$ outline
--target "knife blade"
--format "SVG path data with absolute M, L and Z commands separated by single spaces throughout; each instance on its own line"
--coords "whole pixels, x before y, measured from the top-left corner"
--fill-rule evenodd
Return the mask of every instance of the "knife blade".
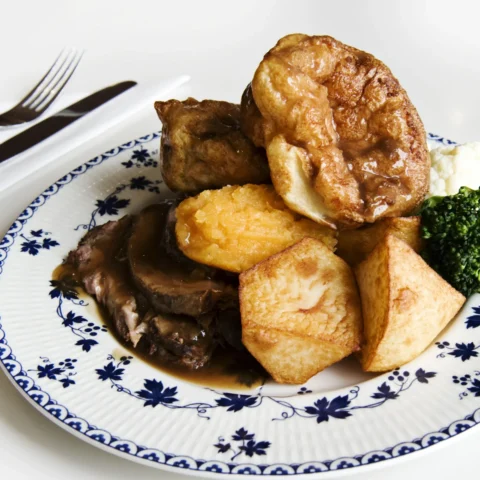
M 80 100 L 42 121 L 38 123 L 0 144 L 0 163 L 28 149 L 37 144 L 81 118 L 89 113 L 137 84 L 135 81 L 125 81 L 102 89 Z

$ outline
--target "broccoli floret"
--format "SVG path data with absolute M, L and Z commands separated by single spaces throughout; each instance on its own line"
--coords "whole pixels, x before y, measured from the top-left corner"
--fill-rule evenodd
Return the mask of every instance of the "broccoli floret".
M 421 208 L 422 226 L 422 236 L 425 240 L 425 248 L 422 255 L 428 264 L 448 282 L 459 291 L 468 296 L 476 292 L 480 292 L 480 190 L 473 190 L 463 186 L 456 195 L 441 197 L 433 197 L 426 200 Z

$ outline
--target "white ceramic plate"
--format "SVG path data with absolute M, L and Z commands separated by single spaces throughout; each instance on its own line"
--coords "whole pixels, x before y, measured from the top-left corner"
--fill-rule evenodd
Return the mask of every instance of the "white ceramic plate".
M 75 292 L 50 283 L 52 272 L 87 229 L 130 212 L 137 212 L 144 206 L 169 193 L 162 184 L 158 164 L 159 133 L 154 133 L 111 150 L 79 167 L 58 181 L 32 202 L 12 226 L 0 245 L 0 357 L 3 369 L 26 398 L 51 420 L 83 439 L 106 450 L 148 465 L 211 476 L 239 474 L 282 475 L 305 473 L 323 476 L 341 469 L 365 470 L 365 465 L 381 462 L 388 465 L 393 459 L 426 449 L 452 438 L 480 422 L 480 295 L 472 297 L 457 318 L 424 354 L 398 371 L 376 376 L 363 375 L 355 361 L 346 361 L 323 372 L 302 387 L 282 387 L 269 384 L 249 391 L 227 391 L 195 385 L 158 370 L 137 358 L 131 358 L 105 329 L 91 299 L 81 300 Z M 432 143 L 454 143 L 430 134 Z

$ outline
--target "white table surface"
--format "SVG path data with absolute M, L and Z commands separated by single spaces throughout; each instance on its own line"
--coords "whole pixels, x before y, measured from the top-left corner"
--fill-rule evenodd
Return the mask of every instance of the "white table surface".
M 289 33 L 329 34 L 344 42 L 373 53 L 390 67 L 409 93 L 428 130 L 461 142 L 480 139 L 480 33 L 478 28 L 480 4 L 474 1 L 422 0 L 251 1 L 134 1 L 120 0 L 44 1 L 0 0 L 0 104 L 5 107 L 18 101 L 33 85 L 63 46 L 70 45 L 88 50 L 65 94 L 85 94 L 108 84 L 127 79 L 152 84 L 160 77 L 185 73 L 192 75 L 191 94 L 197 97 L 238 101 L 263 54 L 283 35 Z M 150 479 L 185 480 L 186 476 L 167 473 L 121 459 L 90 446 L 55 426 L 22 399 L 4 375 L 0 373 L 0 478 L 5 479 L 29 478 L 42 479 Z M 78 164 L 116 145 L 158 129 L 159 125 L 153 109 L 146 109 L 93 143 L 77 150 L 67 158 L 0 194 L 0 231 L 2 235 L 21 210 L 41 191 Z M 476 478 L 480 428 L 476 428 L 421 456 L 407 456 L 404 462 L 370 472 L 348 472 L 362 480 L 445 478 Z

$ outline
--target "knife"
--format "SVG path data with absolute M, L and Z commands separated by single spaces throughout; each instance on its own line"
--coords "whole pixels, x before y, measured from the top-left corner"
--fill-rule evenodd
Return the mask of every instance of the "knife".
M 120 94 L 136 85 L 136 81 L 126 81 L 107 87 L 96 92 L 67 107 L 59 112 L 27 129 L 15 136 L 0 144 L 0 163 L 24 151 L 41 142 L 50 136 L 66 127 Z

